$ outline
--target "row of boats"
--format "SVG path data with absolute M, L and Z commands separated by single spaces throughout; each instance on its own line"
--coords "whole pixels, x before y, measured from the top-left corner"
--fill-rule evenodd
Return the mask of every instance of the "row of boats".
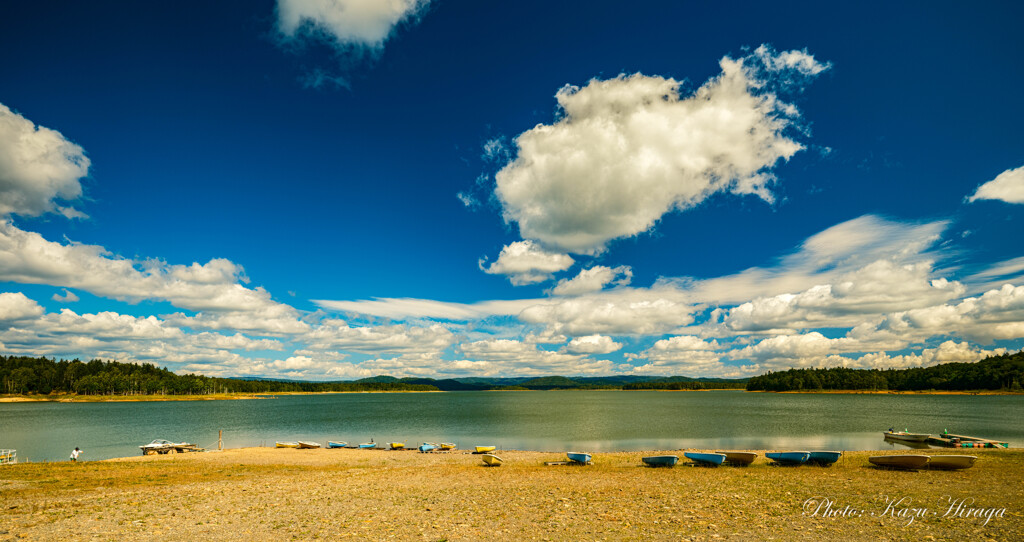
M 352 449 L 380 449 L 381 447 L 371 439 L 370 442 L 356 444 L 352 444 L 342 441 L 328 441 L 326 448 L 333 449 L 345 448 Z M 309 449 L 322 448 L 321 444 L 317 442 L 307 441 L 283 442 L 275 442 L 275 448 L 290 448 Z M 424 443 L 417 448 L 422 452 L 439 451 L 448 451 L 455 450 L 457 445 L 453 443 Z M 405 443 L 399 442 L 389 442 L 382 448 L 394 450 L 402 450 L 406 449 Z M 476 453 L 484 453 L 495 450 L 497 446 L 476 446 Z

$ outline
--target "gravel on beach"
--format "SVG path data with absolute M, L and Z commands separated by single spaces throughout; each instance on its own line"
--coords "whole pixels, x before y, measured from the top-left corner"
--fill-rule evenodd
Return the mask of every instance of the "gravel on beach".
M 866 457 L 892 452 L 848 452 L 832 467 L 770 465 L 762 453 L 751 467 L 686 467 L 682 451 L 597 453 L 591 466 L 545 465 L 548 461 L 565 461 L 565 454 L 498 450 L 502 466 L 484 467 L 480 457 L 464 451 L 425 454 L 413 451 L 246 448 L 216 452 L 137 457 L 98 462 L 30 463 L 0 467 L 0 540 L 196 540 L 247 540 L 272 536 L 292 539 L 359 538 L 374 540 L 756 540 L 1024 540 L 1024 452 L 1016 450 L 971 450 L 979 458 L 974 468 L 958 471 L 896 471 L 871 467 Z M 642 455 L 678 454 L 682 462 L 674 468 L 643 467 Z M 965 451 L 929 450 L 927 454 L 961 454 Z

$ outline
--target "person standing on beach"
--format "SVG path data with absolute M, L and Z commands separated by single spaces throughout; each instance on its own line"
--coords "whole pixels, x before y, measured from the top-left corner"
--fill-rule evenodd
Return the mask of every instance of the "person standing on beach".
M 70 459 L 72 462 L 76 462 L 79 455 L 83 453 L 77 446 L 71 453 Z

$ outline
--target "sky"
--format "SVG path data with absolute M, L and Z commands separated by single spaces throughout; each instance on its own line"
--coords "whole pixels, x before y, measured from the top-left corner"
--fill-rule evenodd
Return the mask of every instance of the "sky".
M 795 367 L 906 368 L 976 360 L 1024 348 L 1024 75 L 1023 5 L 1010 2 L 715 3 L 703 2 L 480 2 L 464 0 L 305 0 L 185 2 L 24 2 L 7 5 L 0 20 L 0 353 L 144 363 L 207 376 L 347 380 L 379 375 L 424 377 L 668 375 L 739 378 Z

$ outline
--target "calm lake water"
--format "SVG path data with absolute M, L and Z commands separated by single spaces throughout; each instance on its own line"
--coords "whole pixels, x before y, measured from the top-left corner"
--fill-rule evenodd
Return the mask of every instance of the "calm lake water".
M 425 441 L 456 442 L 462 448 L 490 444 L 506 449 L 596 452 L 690 448 L 883 450 L 903 447 L 883 441 L 880 432 L 892 426 L 917 432 L 966 434 L 1010 442 L 1011 447 L 1024 446 L 1024 396 L 840 395 L 748 393 L 737 391 L 689 392 L 619 391 L 523 391 L 513 392 L 382 393 L 287 396 L 258 400 L 108 403 L 0 403 L 0 448 L 16 448 L 21 461 L 65 461 L 74 447 L 83 448 L 87 460 L 139 455 L 139 446 L 157 438 L 194 443 L 207 448 L 216 448 L 218 430 L 223 430 L 225 447 L 273 446 L 276 441 L 313 440 L 326 445 L 327 440 L 343 440 L 351 443 L 403 441 L 410 447 Z

